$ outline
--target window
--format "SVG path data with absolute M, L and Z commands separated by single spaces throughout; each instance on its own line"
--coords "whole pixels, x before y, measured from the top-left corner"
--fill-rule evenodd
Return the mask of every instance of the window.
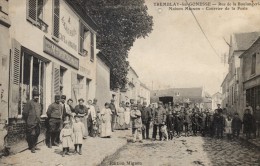
M 251 69 L 251 73 L 252 75 L 255 74 L 256 70 L 256 54 L 253 54 L 252 57 Z
M 43 20 L 44 20 L 44 5 L 46 1 L 47 0 L 27 0 L 27 20 L 31 22 L 31 23 L 40 27 L 40 28 L 44 26 L 46 31 L 48 26 Z
M 60 85 L 59 83 L 60 87 L 60 94 L 63 94 L 63 87 L 64 83 L 63 85 L 64 79 L 64 75 L 67 69 L 61 66 L 60 67 Z
M 53 33 L 53 35 L 52 33 L 54 39 L 57 41 L 58 41 L 59 35 L 59 25 L 60 9 L 60 1 L 58 0 L 53 0 L 53 31 L 52 29 Z
M 26 52 L 23 52 L 21 57 L 20 74 L 20 87 L 19 98 L 18 115 L 21 115 L 24 106 L 27 102 L 28 101 L 32 99 L 32 93 L 33 89 L 37 89 L 40 93 L 39 103 L 40 102 L 43 106 L 43 86 L 44 78 L 45 64 L 46 63 L 41 60 Z
M 90 55 L 90 60 L 93 61 L 94 59 L 94 35 L 81 21 L 80 23 L 80 28 L 79 43 L 80 41 L 79 46 L 79 52 L 82 56 L 86 56 Z

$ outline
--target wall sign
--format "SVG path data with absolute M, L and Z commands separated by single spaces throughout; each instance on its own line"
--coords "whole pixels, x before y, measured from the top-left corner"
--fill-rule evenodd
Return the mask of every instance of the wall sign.
M 44 42 L 43 51 L 48 54 L 52 56 L 69 65 L 77 69 L 79 69 L 79 59 L 75 57 L 59 46 L 54 43 L 54 42 L 49 39 L 45 37 L 44 38 Z

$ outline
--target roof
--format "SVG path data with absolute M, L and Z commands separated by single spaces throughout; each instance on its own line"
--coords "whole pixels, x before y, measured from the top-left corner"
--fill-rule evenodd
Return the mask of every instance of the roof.
M 256 41 L 243 53 L 238 57 L 241 58 L 247 54 L 250 49 L 251 51 L 251 47 L 252 49 L 254 45 L 258 42 L 260 42 L 260 37 L 258 37 Z
M 72 0 L 65 0 L 75 11 L 78 15 L 80 15 L 81 18 L 95 31 L 99 28 L 98 27 L 96 23 L 94 21 L 86 12 L 82 5 L 77 2 L 78 1 Z
M 139 84 L 146 89 L 150 91 L 150 89 L 143 83 Z
M 108 59 L 106 55 L 101 52 L 103 51 L 100 51 L 97 55 L 107 66 L 111 69 L 114 67 L 110 60 Z
M 216 93 L 211 96 L 213 97 L 217 95 L 223 95 L 219 92 Z
M 138 78 L 139 77 L 134 69 L 130 66 L 130 70 L 134 71 L 133 72 L 137 77 Z
M 221 85 L 221 88 L 225 82 L 228 78 L 230 74 L 231 73 L 227 73 Z
M 260 35 L 260 32 L 250 32 L 246 33 L 237 33 L 233 34 L 235 46 L 234 44 L 234 50 L 237 51 L 242 50 L 246 50 L 257 40 Z
M 173 88 L 161 90 L 154 90 L 153 89 L 152 94 L 155 94 L 156 92 L 156 96 L 176 96 L 175 92 L 180 94 L 180 96 L 185 97 L 202 97 L 203 89 L 202 87 L 197 87 L 199 88 Z

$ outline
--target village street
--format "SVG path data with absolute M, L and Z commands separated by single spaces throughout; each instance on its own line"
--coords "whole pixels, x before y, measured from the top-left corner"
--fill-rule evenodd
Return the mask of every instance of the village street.
M 157 165 L 171 165 L 178 166 L 183 165 L 187 166 L 194 165 L 203 165 L 207 166 L 214 165 L 245 165 L 256 166 L 260 165 L 260 154 L 258 150 L 239 141 L 231 141 L 215 139 L 204 137 L 196 136 L 198 137 L 187 137 L 173 138 L 176 139 L 168 142 L 162 141 L 157 141 L 145 140 L 144 143 L 129 143 L 116 154 L 111 156 L 104 161 L 101 165 L 107 166 L 108 165 Z

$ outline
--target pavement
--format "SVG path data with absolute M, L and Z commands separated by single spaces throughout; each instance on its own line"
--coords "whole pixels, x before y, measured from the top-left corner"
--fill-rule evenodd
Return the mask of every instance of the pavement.
M 233 141 L 229 141 L 226 139 L 218 139 L 206 137 L 197 136 L 187 137 L 174 138 L 174 140 L 168 141 L 158 141 L 144 140 L 144 143 L 130 143 L 120 149 L 120 151 L 113 155 L 105 159 L 101 164 L 102 166 L 113 165 L 125 165 L 164 166 L 180 166 L 184 165 L 191 166 L 212 166 L 228 166 L 232 165 L 255 166 L 260 166 L 260 154 L 258 150 L 251 146 L 245 145 L 239 140 Z
M 37 146 L 41 149 L 33 154 L 30 150 L 26 150 L 20 153 L 13 155 L 0 158 L 0 165 L 3 166 L 11 165 L 20 166 L 37 166 L 39 165 L 48 166 L 94 166 L 100 164 L 106 157 L 111 155 L 115 153 L 120 148 L 127 144 L 127 138 L 131 136 L 131 130 L 117 130 L 112 133 L 112 138 L 104 138 L 94 137 L 96 138 L 89 137 L 83 142 L 82 149 L 82 155 L 76 154 L 71 154 L 64 157 L 61 156 L 62 148 L 61 146 L 58 147 L 53 145 L 52 149 L 49 148 L 43 143 Z

